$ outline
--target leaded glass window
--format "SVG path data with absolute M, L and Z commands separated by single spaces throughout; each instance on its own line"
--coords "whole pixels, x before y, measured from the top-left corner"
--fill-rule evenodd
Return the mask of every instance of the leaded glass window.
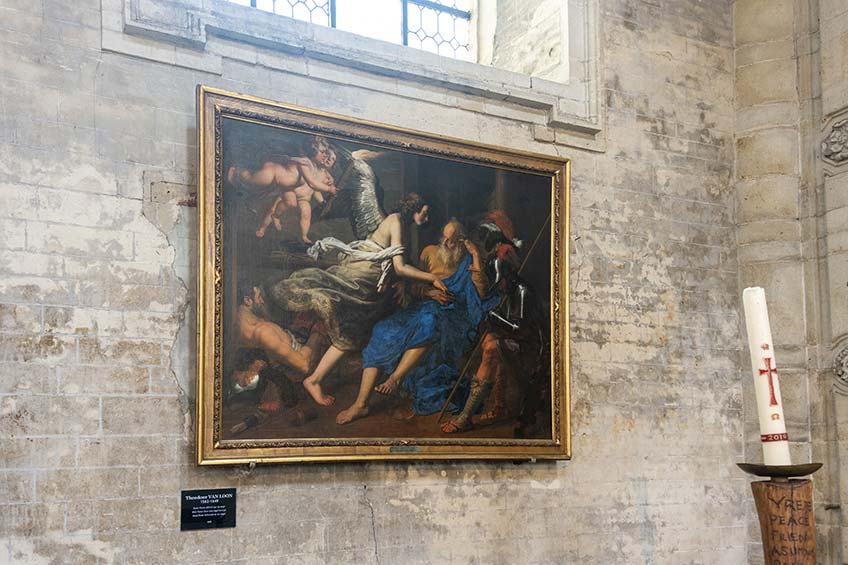
M 406 4 L 407 16 L 407 45 L 441 55 L 469 61 L 471 57 L 469 34 L 470 11 L 468 5 L 471 0 L 407 0 Z
M 471 18 L 471 0 L 229 0 L 232 2 L 319 25 L 329 26 L 373 38 L 406 45 L 441 55 L 463 60 L 471 60 L 470 22 Z
M 246 6 L 308 22 L 326 26 L 331 26 L 331 0 L 229 0 L 234 3 Z

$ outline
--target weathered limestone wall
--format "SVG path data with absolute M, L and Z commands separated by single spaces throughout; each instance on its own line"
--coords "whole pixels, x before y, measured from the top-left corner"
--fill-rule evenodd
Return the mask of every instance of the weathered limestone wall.
M 568 72 L 567 3 L 560 0 L 497 0 L 491 65 L 497 67 L 551 80 L 567 80 Z
M 744 563 L 748 552 L 747 481 L 733 465 L 743 457 L 743 409 L 739 359 L 738 281 L 733 180 L 733 43 L 730 2 L 605 0 L 602 6 L 607 151 L 582 151 L 565 145 L 568 136 L 549 126 L 543 112 L 386 76 L 371 75 L 210 35 L 204 49 L 221 57 L 211 68 L 193 51 L 157 40 L 137 40 L 133 57 L 100 48 L 117 40 L 104 23 L 122 22 L 117 0 L 0 0 L 0 341 L 0 562 L 102 562 L 505 563 Z M 466 139 L 573 158 L 572 355 L 573 461 L 555 464 L 464 463 L 388 464 L 200 469 L 193 464 L 195 161 L 194 88 L 199 83 Z M 189 533 L 178 532 L 179 489 L 237 486 L 240 524 L 236 529 Z

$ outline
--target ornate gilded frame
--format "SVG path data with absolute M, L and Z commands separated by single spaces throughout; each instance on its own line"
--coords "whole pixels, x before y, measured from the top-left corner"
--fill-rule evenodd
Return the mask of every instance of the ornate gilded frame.
M 198 147 L 199 151 L 198 219 L 196 452 L 199 465 L 336 461 L 467 459 L 502 459 L 511 460 L 568 459 L 571 455 L 569 374 L 569 224 L 570 160 L 562 158 L 503 149 L 242 95 L 204 86 L 197 86 Z M 390 149 L 549 177 L 552 189 L 551 238 L 551 417 L 551 439 L 314 438 L 275 440 L 221 440 L 222 385 L 223 225 L 222 217 L 223 165 L 222 121 L 224 117 L 378 145 Z

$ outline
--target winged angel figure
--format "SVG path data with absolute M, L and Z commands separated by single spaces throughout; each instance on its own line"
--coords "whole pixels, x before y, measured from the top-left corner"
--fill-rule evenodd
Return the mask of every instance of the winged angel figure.
M 403 197 L 391 214 L 384 214 L 378 197 L 379 183 L 376 175 L 366 159 L 374 157 L 376 153 L 366 150 L 351 152 L 339 149 L 349 160 L 337 184 L 340 188 L 334 208 L 347 210 L 356 241 L 346 243 L 332 237 L 324 238 L 313 244 L 306 253 L 314 259 L 334 252 L 340 259 L 339 264 L 326 268 L 307 268 L 296 271 L 270 288 L 270 296 L 282 309 L 290 311 L 313 311 L 324 324 L 331 344 L 312 373 L 304 381 L 304 386 L 318 404 L 331 405 L 335 398 L 323 393 L 320 383 L 326 375 L 347 352 L 362 350 L 376 322 L 388 315 L 392 304 L 385 292 L 386 282 L 391 271 L 402 278 L 426 282 L 446 292 L 447 288 L 441 279 L 404 262 L 403 228 L 412 225 L 421 226 L 429 220 L 429 207 L 417 193 L 410 193 Z

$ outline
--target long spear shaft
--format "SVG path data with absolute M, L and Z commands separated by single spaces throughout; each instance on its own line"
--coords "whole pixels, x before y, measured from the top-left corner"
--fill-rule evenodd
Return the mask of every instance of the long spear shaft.
M 487 333 L 483 333 L 478 339 L 476 344 L 468 358 L 455 384 L 442 407 L 436 423 L 440 423 L 449 404 L 455 394 L 467 371 L 477 351 L 481 345 Z M 538 243 L 551 218 L 551 211 L 548 215 L 539 231 L 533 243 L 524 258 L 515 274 L 520 274 L 526 264 L 528 259 Z

